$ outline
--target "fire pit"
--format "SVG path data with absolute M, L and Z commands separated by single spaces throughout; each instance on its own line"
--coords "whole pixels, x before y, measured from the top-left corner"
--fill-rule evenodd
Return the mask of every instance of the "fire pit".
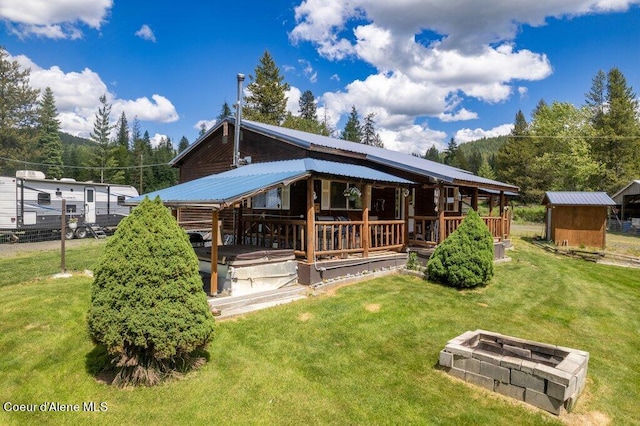
M 574 349 L 531 341 L 482 330 L 466 332 L 448 342 L 444 349 L 440 352 L 439 363 L 451 375 L 493 391 L 522 401 L 557 415 L 561 414 L 564 410 L 571 411 L 585 385 L 589 357 L 589 353 Z

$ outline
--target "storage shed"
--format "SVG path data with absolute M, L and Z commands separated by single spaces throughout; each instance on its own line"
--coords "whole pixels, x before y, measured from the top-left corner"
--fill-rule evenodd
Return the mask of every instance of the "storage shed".
M 554 241 L 556 245 L 569 246 L 606 247 L 606 232 L 607 208 L 616 204 L 605 192 L 549 192 L 545 193 L 542 204 L 546 205 L 546 236 L 548 240 Z
M 615 203 L 618 210 L 620 220 L 629 222 L 633 219 L 640 219 L 640 179 L 631 181 L 629 184 L 612 196 L 612 198 Z

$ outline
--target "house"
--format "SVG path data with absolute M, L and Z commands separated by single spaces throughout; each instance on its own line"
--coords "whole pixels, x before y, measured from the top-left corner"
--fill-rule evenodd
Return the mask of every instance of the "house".
M 171 164 L 179 169 L 180 185 L 148 194 L 152 197 L 159 196 L 173 211 L 180 224 L 188 230 L 211 230 L 215 242 L 220 232 L 223 243 L 291 251 L 298 262 L 298 279 L 300 283 L 311 284 L 339 276 L 405 264 L 407 247 L 434 247 L 456 229 L 463 219 L 465 209 L 477 207 L 480 200 L 489 200 L 490 214 L 484 218 L 497 244 L 503 244 L 509 240 L 510 217 L 506 208 L 508 196 L 517 195 L 518 187 L 476 176 L 469 172 L 425 159 L 385 149 L 242 119 L 240 130 L 236 132 L 234 118 L 228 117 L 219 122 L 173 160 Z M 212 275 L 215 267 L 216 247 L 211 248 Z M 236 148 L 233 133 L 240 134 Z
M 606 234 L 607 208 L 616 204 L 605 192 L 546 192 L 542 202 L 546 207 L 546 232 L 547 240 L 554 241 L 556 245 L 569 246 L 606 247 Z
M 626 186 L 612 196 L 612 198 L 616 205 L 617 218 L 622 225 L 621 227 L 623 231 L 628 232 L 632 230 L 635 232 L 640 232 L 640 180 L 633 180 Z

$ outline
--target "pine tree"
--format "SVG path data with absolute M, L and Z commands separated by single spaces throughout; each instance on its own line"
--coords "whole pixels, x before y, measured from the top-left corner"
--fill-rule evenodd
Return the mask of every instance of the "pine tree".
M 244 98 L 243 115 L 246 119 L 261 122 L 267 124 L 280 125 L 286 116 L 286 106 L 287 100 L 286 93 L 289 89 L 289 85 L 284 80 L 270 53 L 266 50 L 259 63 L 254 70 L 255 75 L 248 75 L 251 81 L 247 87 L 249 95 Z
M 93 127 L 93 131 L 89 136 L 97 145 L 97 151 L 93 161 L 93 165 L 100 168 L 100 182 L 105 182 L 105 170 L 108 162 L 110 167 L 115 167 L 113 161 L 109 161 L 111 157 L 111 149 L 110 136 L 111 132 L 114 127 L 110 122 L 111 104 L 108 104 L 105 93 L 99 99 L 101 105 L 96 113 Z
M 225 101 L 222 106 L 220 112 L 216 118 L 218 121 L 222 120 L 227 117 L 233 115 L 233 112 L 230 106 L 226 100 Z M 205 127 L 205 131 L 206 133 L 206 129 Z
M 437 148 L 434 143 L 426 152 L 424 156 L 424 158 L 432 161 L 439 162 L 441 163 L 442 161 L 439 150 Z
M 0 45 L 0 157 L 26 161 L 37 161 L 36 153 L 35 126 L 37 118 L 37 106 L 39 91 L 30 87 L 29 82 L 30 70 L 22 70 L 17 61 L 9 61 L 8 54 L 4 48 Z M 19 163 L 5 161 L 0 159 L 0 175 L 14 175 Z
M 200 124 L 199 137 L 201 137 L 207 132 L 207 128 L 205 123 L 203 122 Z
M 362 140 L 362 127 L 359 120 L 359 116 L 355 106 L 353 104 L 351 112 L 343 130 L 341 134 L 341 139 L 360 143 Z
M 56 108 L 54 95 L 50 87 L 47 87 L 39 104 L 38 116 L 39 138 L 39 146 L 42 157 L 42 163 L 46 164 L 46 177 L 57 179 L 63 177 L 63 162 L 62 158 L 63 150 L 59 132 L 60 123 L 57 118 L 58 113 Z
M 383 147 L 384 145 L 379 134 L 375 130 L 375 123 L 374 121 L 375 113 L 370 113 L 365 117 L 364 124 L 362 127 L 362 143 L 368 145 L 379 147 Z
M 178 153 L 182 152 L 189 147 L 189 143 L 188 139 L 184 136 L 183 135 L 179 142 L 178 149 Z
M 303 119 L 312 121 L 317 122 L 317 109 L 314 96 L 310 90 L 305 90 L 307 91 L 303 92 L 299 100 L 299 107 L 300 117 Z
M 113 172 L 109 174 L 109 182 L 122 184 L 130 182 L 131 171 L 125 167 L 132 166 L 130 148 L 131 148 L 128 122 L 124 112 L 122 112 L 120 118 L 115 126 L 116 132 L 115 146 L 111 147 L 111 155 L 113 159 L 112 163 L 123 168 L 114 173 Z
M 495 180 L 496 178 L 495 174 L 493 170 L 486 159 L 483 159 L 479 168 L 478 167 L 477 175 L 488 179 Z

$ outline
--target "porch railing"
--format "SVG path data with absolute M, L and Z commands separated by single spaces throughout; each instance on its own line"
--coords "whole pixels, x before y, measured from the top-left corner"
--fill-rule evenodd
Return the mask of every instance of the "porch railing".
M 413 231 L 409 235 L 409 245 L 421 245 L 434 246 L 439 243 L 439 228 L 440 224 L 438 216 L 413 216 L 408 219 L 413 220 Z M 482 217 L 482 219 L 487 226 L 494 239 L 501 241 L 510 235 L 510 231 L 511 221 L 509 212 L 505 212 L 503 216 Z M 444 237 L 445 239 L 456 230 L 463 220 L 465 216 L 448 216 L 444 218 Z
M 316 221 L 317 234 L 315 252 L 320 256 L 356 253 L 363 253 L 365 249 L 363 239 L 364 221 Z M 378 220 L 369 222 L 368 239 L 369 243 L 366 250 L 370 251 L 391 250 L 396 250 L 404 247 L 404 220 Z
M 248 219 L 243 221 L 243 243 L 247 245 L 253 245 L 261 247 L 293 249 L 296 256 L 304 256 L 306 253 L 306 239 L 305 235 L 306 227 L 306 220 L 264 219 Z

